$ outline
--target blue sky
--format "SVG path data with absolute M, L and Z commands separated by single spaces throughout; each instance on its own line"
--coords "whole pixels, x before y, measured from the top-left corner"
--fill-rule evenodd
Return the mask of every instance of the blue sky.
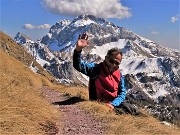
M 180 14 L 180 5 L 179 0 L 116 0 L 0 0 L 0 4 L 1 8 L 0 12 L 1 14 L 0 30 L 7 34 L 13 38 L 17 32 L 21 32 L 29 36 L 35 41 L 41 38 L 48 33 L 50 26 L 54 24 L 58 21 L 64 19 L 68 19 L 72 20 L 79 15 L 85 13 L 95 15 L 95 16 L 105 18 L 113 23 L 118 26 L 126 28 L 143 37 L 151 40 L 160 44 L 171 48 L 180 49 L 180 34 L 179 36 L 180 28 L 179 18 Z

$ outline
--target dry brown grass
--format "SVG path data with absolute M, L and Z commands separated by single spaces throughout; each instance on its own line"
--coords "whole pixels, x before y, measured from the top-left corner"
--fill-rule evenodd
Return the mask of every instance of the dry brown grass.
M 33 66 L 36 66 L 39 70 L 39 74 L 43 75 L 44 76 L 50 81 L 55 83 L 56 82 L 53 76 L 44 70 L 43 67 L 40 66 L 33 58 L 33 57 L 24 50 L 23 46 L 19 45 L 17 45 L 15 41 L 10 37 L 2 32 L 0 32 L 0 49 L 1 49 L 9 55 L 12 56 L 23 63 L 24 64 L 28 66 L 28 68 L 33 61 Z
M 54 84 L 51 83 L 49 86 L 53 89 L 59 90 L 60 92 L 65 93 L 73 97 L 76 96 L 74 97 L 79 97 L 83 99 L 88 100 L 88 92 L 86 87 L 80 87 L 72 86 L 68 87 L 70 86 L 65 86 L 61 85 L 61 86 Z
M 45 129 L 46 125 L 53 124 L 54 118 L 59 115 L 58 111 L 54 108 L 40 96 L 41 94 L 39 90 L 43 85 L 42 81 L 44 78 L 39 75 L 34 73 L 26 66 L 12 57 L 7 55 L 0 49 L 0 78 L 1 78 L 0 85 L 0 105 L 1 103 L 0 110 L 0 134 L 21 134 L 25 133 L 32 134 L 39 134 L 45 133 Z
M 99 118 L 104 120 L 107 121 L 108 131 L 107 135 L 116 135 L 114 134 L 121 135 L 176 135 L 180 134 L 180 128 L 174 125 L 171 126 L 173 127 L 170 127 L 166 125 L 161 124 L 160 121 L 159 121 L 144 111 L 142 112 L 147 115 L 145 116 L 132 116 L 127 114 L 119 115 L 115 114 L 115 112 L 106 107 L 105 104 L 96 102 L 85 101 L 87 102 L 81 102 L 80 104 L 81 108 L 82 108 L 90 112 L 96 116 L 99 120 Z

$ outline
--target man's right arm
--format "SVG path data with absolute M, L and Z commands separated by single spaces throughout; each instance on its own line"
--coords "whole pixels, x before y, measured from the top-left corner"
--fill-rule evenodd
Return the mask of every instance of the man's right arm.
M 98 64 L 93 63 L 89 63 L 82 61 L 81 56 L 81 51 L 76 51 L 76 49 L 74 50 L 73 59 L 73 67 L 80 72 L 92 78 L 93 77 L 95 77 L 97 75 L 99 68 L 98 69 Z

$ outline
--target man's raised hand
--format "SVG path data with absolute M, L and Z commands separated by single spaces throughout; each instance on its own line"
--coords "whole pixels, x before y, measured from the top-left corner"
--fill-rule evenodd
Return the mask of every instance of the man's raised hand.
M 76 46 L 75 50 L 77 51 L 81 51 L 82 49 L 88 45 L 88 40 L 87 42 L 88 38 L 88 35 L 85 33 L 84 33 L 80 35 L 79 36 Z

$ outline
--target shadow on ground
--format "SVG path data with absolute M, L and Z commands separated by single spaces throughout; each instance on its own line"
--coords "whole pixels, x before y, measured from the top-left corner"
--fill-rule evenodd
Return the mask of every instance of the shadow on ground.
M 67 100 L 55 102 L 51 103 L 54 105 L 70 105 L 75 104 L 79 102 L 85 101 L 86 100 L 79 97 L 71 97 L 67 99 Z

